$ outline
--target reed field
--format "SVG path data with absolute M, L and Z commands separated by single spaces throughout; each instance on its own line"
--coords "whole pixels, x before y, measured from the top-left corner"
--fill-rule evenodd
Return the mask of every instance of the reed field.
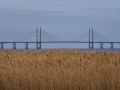
M 120 53 L 108 52 L 90 52 L 84 51 L 86 52 L 68 50 L 62 49 L 53 49 L 55 50 L 51 50 L 41 51 L 43 50 L 37 51 L 29 51 L 21 50 L 17 51 L 5 50 L 0 50 L 0 90 L 120 90 Z

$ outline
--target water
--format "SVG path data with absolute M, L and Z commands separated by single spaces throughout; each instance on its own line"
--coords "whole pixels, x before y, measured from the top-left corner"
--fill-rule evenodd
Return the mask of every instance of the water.
M 59 49 L 69 50 L 76 51 L 77 50 L 81 51 L 85 52 L 83 51 L 94 52 L 92 51 L 101 52 L 120 52 L 120 48 L 116 48 L 112 49 L 108 48 L 101 49 L 97 48 L 95 49 L 81 48 L 61 48 Z M 21 50 L 34 51 L 45 50 L 49 50 L 58 49 L 60 48 L 44 48 L 42 49 L 3 49 L 6 50 L 10 50 L 17 51 Z M 2 49 L 1 48 L 1 50 L 2 50 Z

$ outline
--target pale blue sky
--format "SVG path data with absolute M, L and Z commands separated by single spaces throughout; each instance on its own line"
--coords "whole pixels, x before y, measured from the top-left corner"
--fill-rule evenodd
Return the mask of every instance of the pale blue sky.
M 44 30 L 51 33 L 59 38 L 67 40 L 82 33 L 90 28 L 94 28 L 97 31 L 101 33 L 110 39 L 114 41 L 119 41 L 120 35 L 120 0 L 72 0 L 0 0 L 0 41 L 10 41 L 15 40 L 20 37 L 29 32 L 36 29 L 36 27 L 42 27 L 42 30 Z

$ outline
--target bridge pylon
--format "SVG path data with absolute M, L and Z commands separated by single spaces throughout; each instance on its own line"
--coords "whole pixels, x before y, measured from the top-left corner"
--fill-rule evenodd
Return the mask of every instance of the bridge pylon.
M 36 31 L 36 49 L 41 49 L 41 26 L 39 31 L 38 27 L 37 26 Z
M 94 48 L 94 43 L 93 42 L 94 42 L 94 34 L 93 34 L 93 28 L 92 28 L 92 33 L 89 27 L 89 48 Z M 91 40 L 91 37 L 92 37 L 92 40 Z M 93 35 L 91 36 L 91 35 Z

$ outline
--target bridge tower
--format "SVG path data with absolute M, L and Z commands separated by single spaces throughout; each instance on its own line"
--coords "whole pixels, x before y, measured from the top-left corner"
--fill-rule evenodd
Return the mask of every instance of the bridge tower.
M 41 49 L 41 26 L 40 28 L 39 39 L 39 49 Z
M 39 31 L 37 26 L 36 31 L 36 49 L 38 49 L 38 46 L 39 42 L 38 44 L 39 40 Z
M 92 33 L 89 27 L 89 48 L 94 48 L 94 43 L 93 45 L 94 39 L 93 28 L 92 29 Z M 91 33 L 92 35 L 92 41 L 91 38 Z
M 41 26 L 39 31 L 38 27 L 37 26 L 36 31 L 36 49 L 41 49 Z

